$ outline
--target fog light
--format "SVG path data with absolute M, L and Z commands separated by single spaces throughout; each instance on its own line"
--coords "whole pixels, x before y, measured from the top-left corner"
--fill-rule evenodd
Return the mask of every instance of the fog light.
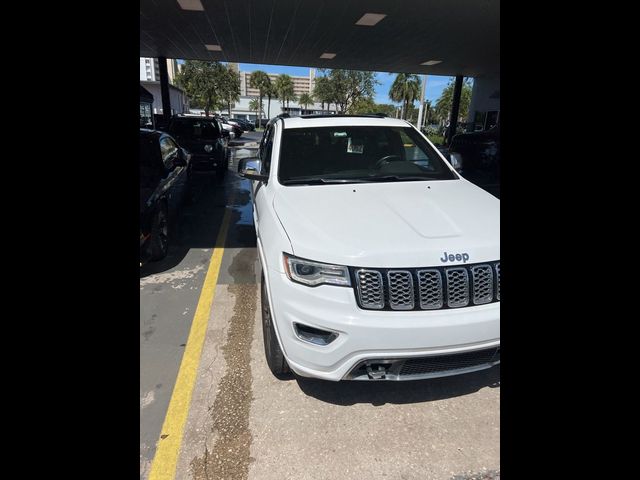
M 294 323 L 294 327 L 296 334 L 301 340 L 314 344 L 323 346 L 331 343 L 338 337 L 338 333 L 319 329 L 302 324 Z

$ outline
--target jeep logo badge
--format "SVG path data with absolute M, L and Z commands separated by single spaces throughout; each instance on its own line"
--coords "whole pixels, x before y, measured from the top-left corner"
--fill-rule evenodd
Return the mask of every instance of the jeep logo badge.
M 447 254 L 445 251 L 443 256 L 440 260 L 444 263 L 449 262 L 459 261 L 463 261 L 465 263 L 469 260 L 469 256 L 468 253 Z

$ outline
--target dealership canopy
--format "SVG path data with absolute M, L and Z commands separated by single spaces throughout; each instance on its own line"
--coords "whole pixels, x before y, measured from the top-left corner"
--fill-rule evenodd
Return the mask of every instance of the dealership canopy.
M 351 0 L 140 0 L 140 56 L 329 68 L 335 68 L 442 75 L 483 76 L 498 76 L 500 71 L 499 38 L 499 0 Z

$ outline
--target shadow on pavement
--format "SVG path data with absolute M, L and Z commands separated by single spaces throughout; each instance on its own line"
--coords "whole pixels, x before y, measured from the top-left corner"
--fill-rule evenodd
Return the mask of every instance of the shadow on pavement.
M 324 402 L 345 406 L 361 403 L 366 403 L 376 406 L 388 404 L 403 404 L 434 401 L 471 394 L 485 387 L 493 388 L 500 387 L 500 364 L 489 369 L 461 375 L 423 380 L 409 381 L 347 381 L 335 382 L 299 377 L 295 378 L 301 390 L 306 394 Z
M 250 182 L 241 178 L 234 170 L 238 159 L 252 154 L 251 149 L 241 149 L 241 151 L 233 152 L 230 161 L 229 170 L 224 179 L 218 179 L 213 175 L 194 174 L 191 184 L 191 192 L 188 202 L 182 206 L 171 227 L 171 236 L 168 254 L 162 261 L 146 262 L 140 268 L 140 278 L 167 271 L 179 265 L 191 249 L 207 249 L 216 247 L 235 248 L 256 248 L 255 230 L 253 224 L 250 190 Z M 229 227 L 224 245 L 218 245 L 217 240 L 226 209 L 230 209 Z

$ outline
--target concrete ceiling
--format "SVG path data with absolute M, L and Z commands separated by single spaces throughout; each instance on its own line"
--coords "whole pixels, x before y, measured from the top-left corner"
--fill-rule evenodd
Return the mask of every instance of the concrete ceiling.
M 437 75 L 492 76 L 499 75 L 500 47 L 499 0 L 211 0 L 201 0 L 204 11 L 188 11 L 181 8 L 177 0 L 140 0 L 140 56 L 219 61 L 394 72 L 421 73 Z M 363 26 L 355 24 L 366 13 L 387 14 L 376 26 Z M 429 66 L 419 65 L 428 60 L 443 60 L 440 64 Z M 222 51 L 209 51 L 204 45 L 219 45 Z M 322 53 L 336 53 L 334 59 L 320 59 Z M 184 4 L 199 4 L 198 0 L 179 0 Z

